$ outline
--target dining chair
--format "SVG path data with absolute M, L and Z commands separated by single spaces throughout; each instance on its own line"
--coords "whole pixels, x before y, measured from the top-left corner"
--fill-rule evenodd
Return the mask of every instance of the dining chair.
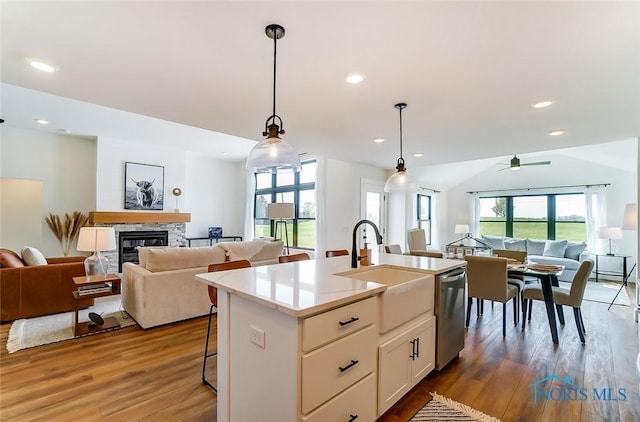
M 401 248 L 399 244 L 393 244 L 389 245 L 385 245 L 385 252 L 391 254 L 402 254 L 402 252 Z
M 218 307 L 217 292 L 217 288 L 208 284 L 208 293 L 211 303 L 209 314 L 207 332 L 204 355 L 202 373 L 202 383 L 210 387 L 213 391 L 217 392 L 217 388 L 210 382 L 206 378 L 206 366 L 208 358 L 217 355 L 217 351 L 209 353 L 209 341 L 210 337 L 212 316 L 214 307 Z M 247 260 L 238 260 L 234 261 L 229 261 L 208 265 L 208 272 L 214 272 L 251 267 L 251 263 Z
M 327 258 L 331 257 L 342 256 L 347 256 L 349 255 L 349 251 L 347 250 L 341 249 L 343 250 L 328 250 L 324 253 Z
M 287 255 L 283 255 L 279 256 L 279 263 L 295 262 L 298 261 L 310 260 L 310 256 L 306 253 L 297 253 L 299 254 Z
M 518 288 L 508 283 L 507 258 L 497 257 L 466 255 L 465 259 L 467 263 L 466 269 L 467 279 L 468 299 L 466 321 L 465 326 L 469 327 L 470 315 L 473 299 L 477 299 L 478 316 L 480 316 L 480 311 L 481 301 L 485 299 L 503 303 L 503 337 L 506 336 L 506 305 L 508 301 L 517 298 Z M 518 324 L 517 299 L 514 303 L 514 325 Z
M 427 250 L 426 239 L 425 229 L 409 229 L 407 233 L 408 244 L 409 246 L 409 250 L 415 250 L 413 251 L 422 250 Z
M 493 249 L 493 255 L 496 256 L 506 258 L 515 262 L 520 263 L 526 262 L 527 252 L 525 251 L 502 249 Z M 527 281 L 532 282 L 536 280 L 532 278 L 528 280 L 524 275 L 520 274 L 509 274 L 509 283 L 517 287 L 518 289 L 518 296 L 519 300 L 517 302 L 519 308 L 523 301 L 522 292 L 524 291 Z
M 439 251 L 435 251 L 415 250 L 410 250 L 409 255 L 418 256 L 428 257 L 437 258 L 443 258 L 443 253 Z
M 573 279 L 569 289 L 552 286 L 553 298 L 555 305 L 571 306 L 573 308 L 576 325 L 581 342 L 585 343 L 585 336 L 586 332 L 581 312 L 581 305 L 588 280 L 594 265 L 594 261 L 590 259 L 585 259 L 579 266 Z M 527 306 L 529 306 L 529 322 L 531 318 L 531 308 L 534 300 L 544 301 L 544 298 L 541 286 L 537 285 L 527 285 L 523 293 L 523 321 L 522 328 L 524 331 L 525 325 L 525 317 L 527 310 Z

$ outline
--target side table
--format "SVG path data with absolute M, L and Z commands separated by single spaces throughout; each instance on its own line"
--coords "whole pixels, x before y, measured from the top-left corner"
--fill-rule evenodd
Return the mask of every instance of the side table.
M 623 283 L 625 283 L 628 276 L 627 269 L 627 260 L 632 256 L 616 255 L 596 254 L 595 265 L 595 281 L 598 282 L 598 275 L 605 275 L 621 277 Z M 599 271 L 599 260 L 602 258 L 613 258 L 622 260 L 622 272 L 610 271 Z
M 120 327 L 118 320 L 113 317 L 104 318 L 104 323 L 101 325 L 93 325 L 91 321 L 79 322 L 79 300 L 86 298 L 95 298 L 116 295 L 121 293 L 121 279 L 115 274 L 108 274 L 104 276 L 93 276 L 89 277 L 85 276 L 77 277 L 73 277 L 73 281 L 76 287 L 86 286 L 106 283 L 111 285 L 111 290 L 106 292 L 102 292 L 83 295 L 79 294 L 78 290 L 73 291 L 74 303 L 73 323 L 74 329 L 74 334 L 76 337 L 104 331 L 111 329 Z

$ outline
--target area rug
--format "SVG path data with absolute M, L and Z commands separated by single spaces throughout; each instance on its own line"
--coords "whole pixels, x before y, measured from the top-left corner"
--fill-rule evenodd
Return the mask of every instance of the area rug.
M 460 421 L 500 422 L 499 419 L 489 416 L 468 406 L 445 397 L 434 392 L 430 395 L 434 398 L 417 412 L 409 422 L 419 422 L 430 421 L 437 422 Z
M 63 313 L 34 318 L 15 320 L 10 329 L 6 346 L 9 353 L 13 353 L 20 350 L 75 338 L 72 324 L 73 316 L 72 312 Z M 121 307 L 121 295 L 95 298 L 95 305 L 79 312 L 79 321 L 88 321 L 88 312 L 94 312 L 104 317 L 114 317 L 120 322 L 120 328 L 137 324 Z
M 606 303 L 611 303 L 622 284 L 613 282 L 601 282 L 588 281 L 583 300 Z M 622 290 L 614 303 L 615 305 L 631 306 L 631 302 L 625 288 Z M 559 282 L 561 288 L 570 289 L 572 283 L 563 282 Z

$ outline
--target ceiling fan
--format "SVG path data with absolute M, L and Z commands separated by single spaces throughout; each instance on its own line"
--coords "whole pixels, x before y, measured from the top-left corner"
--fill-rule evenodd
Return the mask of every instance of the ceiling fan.
M 509 167 L 506 167 L 502 169 L 498 170 L 499 171 L 505 170 L 507 169 L 516 170 L 520 170 L 521 167 L 526 166 L 546 165 L 550 165 L 551 161 L 530 162 L 528 163 L 521 163 L 519 158 L 514 154 L 514 156 L 510 161 Z

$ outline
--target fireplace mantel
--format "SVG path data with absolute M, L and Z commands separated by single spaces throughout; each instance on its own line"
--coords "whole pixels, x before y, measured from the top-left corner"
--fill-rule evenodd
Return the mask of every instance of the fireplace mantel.
M 89 224 L 108 224 L 131 223 L 186 223 L 191 221 L 191 213 L 175 213 L 153 212 L 128 212 L 94 211 L 89 213 Z

